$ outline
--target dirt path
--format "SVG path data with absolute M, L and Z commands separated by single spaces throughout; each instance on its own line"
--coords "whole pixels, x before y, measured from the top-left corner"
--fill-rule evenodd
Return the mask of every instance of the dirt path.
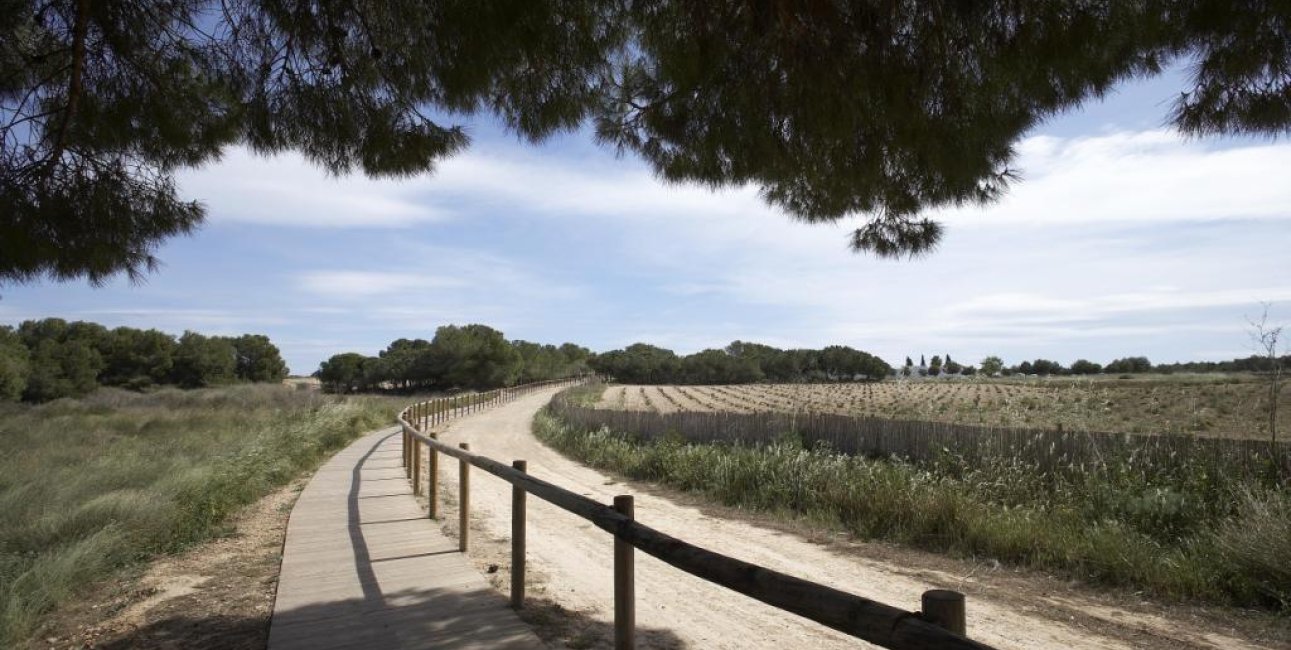
M 851 550 L 839 550 L 839 545 L 815 543 L 793 533 L 754 523 L 750 518 L 713 516 L 713 510 L 670 497 L 649 485 L 619 484 L 610 476 L 575 463 L 539 443 L 531 433 L 532 416 L 555 391 L 540 392 L 495 409 L 451 423 L 443 437 L 452 444 L 469 441 L 473 450 L 504 462 L 525 458 L 531 474 L 606 503 L 616 494 L 636 495 L 636 516 L 641 522 L 704 547 L 907 609 L 917 609 L 920 594 L 929 588 L 952 587 L 968 594 L 970 636 L 1001 648 L 1262 648 L 1217 631 L 1214 621 L 1188 614 L 1176 617 L 1120 608 L 1058 588 L 1054 594 L 1044 584 L 1029 587 L 1006 571 L 980 576 L 972 564 L 935 557 L 920 565 L 889 560 L 905 553 L 878 545 L 850 544 Z M 643 634 L 647 647 L 752 648 L 856 648 L 856 640 L 678 571 L 640 552 L 637 556 L 637 620 L 640 628 L 660 632 Z M 544 593 L 563 607 L 581 612 L 602 624 L 612 620 L 612 538 L 589 523 L 535 498 L 529 500 L 528 546 L 531 571 L 545 577 Z M 472 482 L 475 527 L 498 539 L 509 537 L 510 486 L 483 474 Z M 447 494 L 456 494 L 456 470 L 442 472 Z M 586 640 L 577 647 L 608 647 L 608 638 Z

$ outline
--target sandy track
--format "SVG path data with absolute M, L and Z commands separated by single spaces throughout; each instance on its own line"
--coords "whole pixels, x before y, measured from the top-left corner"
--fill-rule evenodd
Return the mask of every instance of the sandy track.
M 616 494 L 634 493 L 637 520 L 700 546 L 907 609 L 916 609 L 922 591 L 951 585 L 969 593 L 969 635 L 999 648 L 1231 648 L 1256 647 L 1182 621 L 1109 609 L 1104 605 L 1040 596 L 1044 607 L 1023 611 L 1014 599 L 997 600 L 976 580 L 942 574 L 928 567 L 897 566 L 831 550 L 795 535 L 744 521 L 710 516 L 700 509 L 651 494 L 649 485 L 616 484 L 613 478 L 572 461 L 539 443 L 531 433 L 532 416 L 556 392 L 553 388 L 451 424 L 442 437 L 448 443 L 470 442 L 472 450 L 503 462 L 525 458 L 531 474 L 608 504 Z M 685 645 L 700 648 L 858 648 L 857 640 L 683 573 L 643 553 L 637 553 L 637 623 L 641 630 L 671 631 L 665 634 L 642 634 L 650 647 Z M 528 517 L 529 566 L 547 577 L 546 594 L 565 607 L 589 613 L 597 620 L 612 621 L 612 537 L 585 521 L 531 496 Z M 472 485 L 473 516 L 490 536 L 509 537 L 510 485 L 481 472 Z M 441 476 L 451 494 L 456 492 L 456 470 L 451 464 Z

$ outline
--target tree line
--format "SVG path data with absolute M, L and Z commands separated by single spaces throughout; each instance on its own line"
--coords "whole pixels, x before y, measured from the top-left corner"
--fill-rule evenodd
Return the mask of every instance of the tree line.
M 113 386 L 136 390 L 167 384 L 190 388 L 242 382 L 280 382 L 287 374 L 287 367 L 277 347 L 265 335 L 247 334 L 238 337 L 208 336 L 188 330 L 178 337 L 155 329 L 144 330 L 128 327 L 110 329 L 97 323 L 48 318 L 23 322 L 18 327 L 0 326 L 0 401 L 18 401 L 41 402 L 64 397 L 80 397 L 102 386 Z
M 836 345 L 818 349 L 796 349 L 784 350 L 763 344 L 735 341 L 722 350 L 710 349 L 681 357 L 670 350 L 642 343 L 596 355 L 589 359 L 589 366 L 599 373 L 610 376 L 621 382 L 641 384 L 730 384 L 764 382 L 846 381 L 883 379 L 892 371 L 890 365 L 874 355 L 845 346 Z
M 955 364 L 947 354 L 945 363 L 936 355 L 927 363 L 922 356 L 916 367 L 910 357 L 906 357 L 906 365 L 899 370 L 899 374 L 925 376 L 956 375 L 969 376 L 979 372 L 986 376 L 1038 375 L 1043 376 L 1074 376 L 1104 374 L 1138 374 L 1149 373 L 1170 374 L 1177 373 L 1248 372 L 1269 372 L 1279 366 L 1284 370 L 1291 370 L 1291 355 L 1279 357 L 1276 361 L 1268 356 L 1253 355 L 1248 357 L 1216 362 L 1204 361 L 1154 364 L 1145 356 L 1135 356 L 1118 358 L 1104 365 L 1084 359 L 1079 359 L 1066 366 L 1059 362 L 1042 358 L 1024 361 L 1011 366 L 1006 364 L 997 356 L 988 356 L 980 362 L 980 368 Z
M 463 388 L 481 390 L 564 377 L 587 372 L 591 350 L 571 343 L 558 346 L 541 344 L 520 340 L 510 341 L 499 331 L 484 325 L 473 324 L 464 326 L 447 325 L 438 328 L 432 340 L 399 338 L 374 357 L 352 352 L 334 355 L 322 363 L 315 373 L 327 391 L 341 393 L 380 390 L 406 391 Z

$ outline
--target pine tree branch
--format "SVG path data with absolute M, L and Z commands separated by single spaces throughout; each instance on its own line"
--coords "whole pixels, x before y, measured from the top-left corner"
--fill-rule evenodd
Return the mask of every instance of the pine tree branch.
M 68 87 L 68 96 L 66 106 L 47 161 L 49 167 L 56 165 L 66 148 L 68 130 L 75 114 L 83 91 L 83 82 L 86 54 L 86 42 L 88 30 L 90 4 L 91 0 L 77 0 L 75 18 L 73 26 L 72 69 Z

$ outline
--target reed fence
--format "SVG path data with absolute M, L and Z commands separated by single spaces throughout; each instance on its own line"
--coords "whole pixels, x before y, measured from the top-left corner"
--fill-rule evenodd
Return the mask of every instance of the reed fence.
M 793 438 L 811 449 L 822 445 L 841 454 L 899 458 L 916 462 L 930 462 L 951 454 L 971 464 L 995 458 L 1019 459 L 1043 470 L 1099 465 L 1113 459 L 1137 463 L 1186 463 L 1231 475 L 1246 476 L 1278 471 L 1283 476 L 1291 476 L 1291 443 L 1272 443 L 1266 440 L 1212 438 L 1179 434 L 1153 435 L 979 426 L 927 421 L 899 420 L 804 411 L 747 413 L 686 411 L 668 413 L 599 408 L 574 403 L 561 395 L 552 401 L 553 413 L 569 424 L 588 429 L 606 428 L 651 440 L 677 436 L 689 442 L 762 444 Z

